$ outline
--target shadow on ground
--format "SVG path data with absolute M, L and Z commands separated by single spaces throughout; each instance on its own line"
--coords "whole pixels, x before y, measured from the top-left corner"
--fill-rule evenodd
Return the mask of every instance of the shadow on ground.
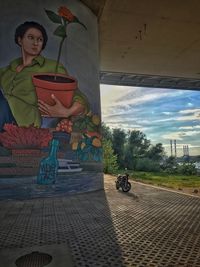
M 23 256 L 25 252 L 30 253 L 35 250 L 47 253 L 54 257 L 50 266 L 65 266 L 66 262 L 63 261 L 61 265 L 53 264 L 59 256 L 60 261 L 65 259 L 64 254 L 68 253 L 72 259 L 71 264 L 66 266 L 88 266 L 94 267 L 99 266 L 124 266 L 120 248 L 113 224 L 109 206 L 105 192 L 103 190 L 95 192 L 59 198 L 51 198 L 17 201 L 1 201 L 1 212 L 0 237 L 1 259 L 3 256 L 2 266 L 10 267 L 16 265 L 11 265 L 18 257 Z M 52 255 L 52 248 L 56 248 L 62 245 L 63 256 L 57 252 Z M 9 256 L 13 261 L 8 261 Z
M 25 250 L 30 253 L 32 249 L 48 253 L 54 257 L 48 267 L 66 267 L 67 255 L 71 265 L 67 264 L 68 267 L 74 266 L 79 267 L 112 267 L 200 267 L 200 198 L 168 191 L 142 184 L 133 183 L 131 191 L 127 194 L 115 189 L 114 177 L 105 175 L 105 190 L 70 196 L 19 201 L 0 201 L 0 229 L 1 267 L 16 267 L 4 264 L 2 257 L 6 258 L 15 255 L 15 258 L 24 254 Z

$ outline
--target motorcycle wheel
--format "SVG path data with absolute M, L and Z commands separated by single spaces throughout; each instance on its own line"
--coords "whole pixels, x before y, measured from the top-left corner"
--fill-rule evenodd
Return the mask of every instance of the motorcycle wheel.
M 120 186 L 119 182 L 117 180 L 116 182 L 116 189 L 119 190 Z
M 131 188 L 131 183 L 129 182 L 127 182 L 127 186 L 125 187 L 123 186 L 122 188 L 123 192 L 129 192 Z

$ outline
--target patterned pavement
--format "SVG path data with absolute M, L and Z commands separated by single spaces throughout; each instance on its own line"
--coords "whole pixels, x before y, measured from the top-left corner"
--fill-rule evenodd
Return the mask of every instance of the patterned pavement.
M 73 260 L 73 266 L 80 267 L 123 267 L 127 266 L 136 267 L 200 267 L 200 198 L 160 189 L 132 182 L 132 190 L 128 193 L 123 193 L 115 189 L 114 177 L 105 176 L 105 190 L 64 197 L 14 201 L 0 201 L 0 245 L 1 253 L 9 248 L 9 253 L 17 249 L 37 247 L 38 251 L 44 246 L 55 247 L 61 245 L 69 249 Z M 5 267 L 5 265 L 0 261 L 0 267 Z M 67 267 L 64 261 L 61 266 Z M 42 267 L 37 264 L 33 267 Z M 55 266 L 50 264 L 48 266 Z

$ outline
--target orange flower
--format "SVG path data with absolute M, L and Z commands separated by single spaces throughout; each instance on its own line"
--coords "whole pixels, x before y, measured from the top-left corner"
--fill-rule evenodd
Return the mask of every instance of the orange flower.
M 101 147 L 102 143 L 101 145 L 101 142 L 99 138 L 94 138 L 92 142 L 92 145 L 96 147 Z
M 71 22 L 73 21 L 75 17 L 67 7 L 63 6 L 61 6 L 58 10 L 59 17 L 60 16 L 66 18 L 67 20 Z

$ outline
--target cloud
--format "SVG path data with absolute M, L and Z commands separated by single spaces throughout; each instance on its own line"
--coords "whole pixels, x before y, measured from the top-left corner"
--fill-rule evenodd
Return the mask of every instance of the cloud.
M 162 114 L 167 115 L 172 115 L 174 113 L 172 112 L 162 112 Z
M 147 103 L 151 103 L 159 99 L 162 99 L 166 97 L 173 96 L 180 94 L 179 90 L 170 90 L 166 89 L 150 88 L 135 87 L 121 86 L 117 86 L 101 85 L 101 91 L 102 107 L 106 108 L 107 107 L 116 107 L 120 108 L 128 106 L 135 106 L 142 105 Z
M 200 113 L 200 109 L 184 109 L 186 110 L 181 110 L 177 113 L 184 114 L 194 114 L 198 113 L 199 114 Z
M 118 128 L 122 128 L 125 132 L 137 130 L 144 132 L 145 130 L 145 128 L 140 126 L 141 125 L 133 125 L 121 123 L 122 124 L 118 123 L 117 124 L 115 123 L 109 123 L 110 128 L 113 129 Z
M 156 120 L 154 121 L 158 123 L 159 122 L 176 121 L 193 121 L 200 120 L 200 109 L 191 109 L 189 110 L 181 110 L 176 113 L 168 112 L 161 112 L 164 113 L 166 115 L 173 115 L 173 117 L 169 117 Z M 184 115 L 186 116 L 182 116 L 182 114 Z M 180 113 L 181 115 L 181 116 L 179 115 Z
M 120 117 L 124 119 L 127 117 L 131 117 L 140 120 L 150 116 L 152 114 L 154 119 L 154 123 L 156 123 L 179 120 L 186 120 L 187 118 L 182 118 L 184 117 L 177 116 L 176 112 L 168 111 L 169 108 L 173 101 L 168 100 L 170 104 L 165 100 L 170 98 L 174 99 L 178 96 L 183 95 L 183 91 L 181 90 L 158 89 L 152 88 L 141 88 L 133 87 L 115 86 L 101 85 L 101 93 L 102 117 L 105 122 L 109 119 L 116 119 Z M 150 124 L 152 120 L 150 118 L 146 125 Z M 161 111 L 163 106 L 165 106 L 165 110 Z M 162 116 L 168 116 L 166 118 Z M 194 118 L 188 118 L 191 120 Z
M 186 137 L 192 137 L 198 135 L 200 135 L 200 131 L 195 131 L 195 130 L 193 131 L 182 131 L 169 133 L 162 135 L 162 138 L 168 140 L 182 140 Z
M 184 110 L 181 110 L 177 113 L 182 114 L 186 116 L 184 116 L 178 117 L 177 120 L 184 121 L 199 120 L 200 120 L 200 109 L 188 109 Z
M 191 115 L 179 117 L 176 118 L 177 121 L 193 121 L 200 120 L 200 116 L 197 114 L 191 114 Z
M 179 129 L 186 130 L 200 129 L 200 125 L 195 125 L 197 126 L 185 126 L 179 127 Z

